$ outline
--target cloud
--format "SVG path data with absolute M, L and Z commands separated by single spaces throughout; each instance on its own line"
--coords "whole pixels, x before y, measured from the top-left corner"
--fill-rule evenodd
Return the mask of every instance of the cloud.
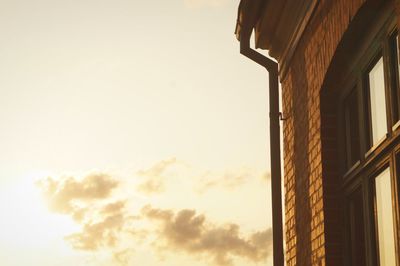
M 120 184 L 108 175 L 101 173 L 96 174 L 90 174 L 80 180 L 74 177 L 66 177 L 56 180 L 50 177 L 40 181 L 37 183 L 46 199 L 49 209 L 54 212 L 66 214 L 70 214 L 77 220 L 82 220 L 87 209 L 82 206 L 94 201 L 105 199 L 109 197 L 114 189 Z
M 147 195 L 157 194 L 161 193 L 165 191 L 165 180 L 166 176 L 165 175 L 168 169 L 172 166 L 176 164 L 177 162 L 176 158 L 172 158 L 170 159 L 161 161 L 157 163 L 150 168 L 145 170 L 141 170 L 137 172 L 138 175 L 147 179 L 137 186 L 137 190 Z
M 163 160 L 159 162 L 158 162 L 148 169 L 138 171 L 138 174 L 142 176 L 153 177 L 157 177 L 163 174 L 169 166 L 173 165 L 178 162 L 176 158 L 170 158 L 172 159 Z
M 200 180 L 195 189 L 197 192 L 201 194 L 211 189 L 215 188 L 219 188 L 231 190 L 242 186 L 248 183 L 257 179 L 257 177 L 264 181 L 270 180 L 270 172 L 258 173 L 254 170 L 243 168 L 243 169 L 232 171 L 227 171 L 224 173 L 207 172 L 200 177 Z
M 106 205 L 102 208 L 101 213 L 105 215 L 113 214 L 122 212 L 126 204 L 126 201 L 124 201 L 120 200 L 120 201 L 113 202 Z
M 96 211 L 92 212 L 92 216 L 88 221 L 84 223 L 81 232 L 72 234 L 64 238 L 69 242 L 70 242 L 73 248 L 80 250 L 92 251 L 105 247 L 113 247 L 117 246 L 121 235 L 127 232 L 131 226 L 130 221 L 137 218 L 128 215 L 125 208 L 126 202 L 121 200 L 106 204 L 101 207 L 95 207 Z M 93 214 L 97 212 L 97 216 Z
M 201 179 L 200 184 L 198 190 L 198 192 L 202 193 L 212 188 L 217 187 L 228 189 L 232 189 L 237 187 L 243 184 L 248 180 L 252 177 L 251 176 L 250 173 L 246 172 L 228 172 L 221 175 L 208 173 L 204 175 Z
M 198 169 L 190 165 L 175 158 L 170 158 L 172 159 L 163 160 L 156 163 L 151 167 L 147 169 L 138 171 L 137 175 L 144 179 L 136 187 L 137 191 L 146 195 L 151 196 L 157 194 L 161 194 L 178 182 L 191 182 L 191 189 L 200 194 L 204 193 L 211 189 L 219 189 L 230 190 L 238 188 L 253 181 L 262 180 L 268 180 L 269 176 L 269 172 L 264 172 L 248 167 L 243 167 L 236 169 L 230 169 L 223 171 L 218 171 Z
M 146 202 L 142 202 L 143 198 L 132 195 L 131 186 L 135 181 L 118 180 L 105 173 L 88 174 L 82 178 L 68 176 L 57 179 L 50 177 L 44 179 L 37 184 L 45 198 L 50 211 L 67 215 L 73 219 L 81 228 L 64 238 L 75 250 L 107 252 L 117 265 L 130 265 L 134 252 L 131 246 L 155 247 L 159 256 L 163 252 L 185 253 L 196 258 L 204 258 L 214 265 L 224 266 L 233 265 L 236 257 L 254 262 L 264 262 L 270 254 L 271 240 L 271 229 L 243 235 L 238 224 L 215 225 L 209 222 L 206 216 L 197 213 L 190 209 L 177 210 L 152 208 L 150 204 L 138 211 L 143 204 L 154 202 L 152 198 L 145 198 Z M 219 173 L 210 171 L 206 172 L 192 167 L 174 158 L 156 162 L 152 167 L 137 172 L 142 182 L 135 188 L 148 195 L 163 192 L 168 184 L 169 192 L 173 193 L 184 186 L 191 194 L 195 188 L 202 192 L 213 189 L 218 192 L 222 189 L 235 189 L 250 181 L 266 179 L 268 175 L 246 168 Z
M 184 3 L 186 7 L 191 8 L 201 8 L 210 7 L 214 8 L 223 6 L 227 4 L 228 2 L 228 0 L 184 0 Z
M 72 246 L 74 249 L 92 251 L 105 247 L 116 247 L 120 237 L 125 231 L 133 217 L 129 216 L 126 210 L 127 199 L 119 200 L 113 199 L 113 192 L 121 183 L 106 174 L 98 173 L 96 174 L 90 174 L 81 179 L 73 177 L 65 177 L 57 180 L 49 177 L 36 183 L 41 189 L 49 208 L 52 212 L 70 215 L 77 223 L 81 225 L 81 231 L 64 237 Z
M 64 238 L 76 249 L 91 251 L 96 250 L 102 247 L 114 247 L 116 244 L 118 239 L 118 235 L 122 230 L 124 226 L 125 222 L 125 218 L 123 214 L 119 213 L 111 215 L 105 217 L 100 221 L 95 223 L 91 222 L 85 224 L 81 232 L 72 234 Z
M 142 210 L 142 214 L 149 219 L 159 221 L 161 226 L 159 233 L 159 240 L 157 243 L 159 249 L 164 250 L 183 251 L 191 255 L 201 255 L 205 257 L 211 257 L 216 265 L 226 266 L 227 265 L 233 265 L 233 256 L 241 257 L 256 262 L 264 261 L 270 255 L 270 251 L 272 240 L 272 233 L 271 229 L 254 233 L 247 237 L 242 237 L 240 234 L 239 226 L 235 224 L 230 224 L 223 226 L 215 226 L 207 222 L 205 215 L 197 215 L 194 210 L 185 209 L 175 213 L 171 210 L 166 210 L 154 208 L 147 204 Z
M 141 192 L 147 195 L 158 194 L 159 194 L 165 191 L 165 184 L 163 180 L 161 179 L 149 179 L 142 183 L 137 186 L 137 191 Z
M 132 249 L 122 249 L 124 250 L 114 252 L 113 254 L 113 258 L 115 262 L 119 265 L 124 266 L 129 265 L 130 259 L 134 253 L 134 250 Z

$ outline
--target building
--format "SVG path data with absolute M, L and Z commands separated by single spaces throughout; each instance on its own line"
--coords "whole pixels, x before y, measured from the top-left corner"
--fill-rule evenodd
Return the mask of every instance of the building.
M 241 43 L 241 52 L 270 71 L 270 79 L 280 79 L 282 93 L 283 161 L 284 205 L 284 258 L 288 266 L 299 265 L 374 265 L 389 266 L 400 265 L 400 119 L 399 44 L 398 30 L 400 7 L 399 1 L 379 0 L 242 0 L 239 7 L 236 33 Z M 274 266 L 283 265 L 280 250 L 279 220 L 274 221 Z M 248 47 L 251 32 L 255 32 L 255 47 L 268 50 L 270 55 L 278 62 L 279 70 L 274 72 L 274 62 Z M 277 109 L 271 110 L 271 122 L 280 118 Z M 278 204 L 280 195 L 276 195 L 274 215 L 279 216 Z M 271 176 L 280 182 L 280 173 L 278 168 Z

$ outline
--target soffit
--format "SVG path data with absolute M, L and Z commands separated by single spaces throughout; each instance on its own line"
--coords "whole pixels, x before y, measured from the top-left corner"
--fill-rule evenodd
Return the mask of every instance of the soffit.
M 308 21 L 307 13 L 313 6 L 313 0 L 281 0 L 279 1 L 269 1 L 264 7 L 264 9 L 256 27 L 256 48 L 267 49 L 270 51 L 271 55 L 279 59 L 295 34 L 297 34 L 304 21 Z
M 235 33 L 238 40 L 240 41 L 240 36 L 243 34 L 248 35 L 246 34 L 251 34 L 252 30 L 256 27 L 256 25 L 261 17 L 262 17 L 262 13 L 266 4 L 270 0 L 241 0 L 239 5 L 237 17 Z
M 292 56 L 318 2 L 318 0 L 241 0 L 238 17 L 238 23 L 244 17 L 251 17 L 254 24 L 249 26 L 255 28 L 255 44 L 256 48 L 268 50 L 270 55 L 279 61 L 280 69 L 280 75 L 282 79 L 290 62 Z M 253 9 L 246 7 L 253 4 Z M 238 26 L 235 32 L 238 33 Z

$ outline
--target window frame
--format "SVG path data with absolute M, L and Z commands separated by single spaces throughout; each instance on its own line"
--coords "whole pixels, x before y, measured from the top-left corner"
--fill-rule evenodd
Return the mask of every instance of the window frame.
M 379 251 L 375 187 L 374 183 L 377 176 L 388 167 L 390 168 L 391 191 L 395 245 L 396 266 L 400 266 L 400 215 L 399 211 L 400 199 L 398 188 L 400 184 L 400 68 L 400 54 L 399 50 L 400 40 L 398 34 L 396 52 L 398 57 L 394 63 L 393 55 L 392 34 L 400 32 L 397 28 L 396 16 L 392 13 L 389 18 L 382 21 L 377 29 L 366 38 L 367 45 L 354 56 L 355 60 L 349 60 L 351 65 L 342 83 L 339 98 L 338 111 L 338 130 L 339 158 L 346 158 L 340 162 L 342 181 L 342 191 L 344 191 L 345 206 L 344 211 L 345 223 L 345 265 L 351 265 L 352 250 L 349 241 L 351 233 L 349 211 L 351 199 L 356 191 L 361 188 L 363 204 L 365 251 L 367 265 L 379 265 Z M 370 110 L 369 87 L 368 73 L 382 57 L 383 62 L 387 134 L 373 146 L 372 138 L 372 127 Z M 345 105 L 352 93 L 358 93 L 358 122 L 360 158 L 352 165 L 348 165 L 349 155 L 347 141 L 352 138 L 347 125 L 348 121 Z M 394 104 L 397 104 L 397 122 L 393 109 Z M 391 98 L 396 91 L 396 99 Z
M 400 46 L 399 31 L 396 27 L 392 27 L 394 28 L 389 32 L 389 38 L 388 43 L 389 47 L 387 49 L 389 53 L 389 63 L 388 61 L 390 72 L 389 70 L 389 75 L 388 80 L 389 78 L 391 88 L 390 89 L 390 94 L 391 118 L 390 125 L 392 126 L 392 130 L 395 131 L 400 125 L 400 66 L 399 68 L 400 60 L 400 54 L 398 49 Z M 393 112 L 396 112 L 397 120 L 394 116 Z M 395 40 L 392 38 L 396 36 Z M 394 92 L 397 95 L 393 95 Z M 393 40 L 395 42 L 393 45 Z M 397 110 L 392 110 L 395 108 Z

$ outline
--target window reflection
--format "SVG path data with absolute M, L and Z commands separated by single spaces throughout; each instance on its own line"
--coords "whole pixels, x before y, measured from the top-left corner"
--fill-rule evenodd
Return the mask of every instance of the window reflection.
M 391 184 L 390 171 L 388 167 L 387 169 L 380 174 L 375 178 L 376 207 L 376 220 L 377 224 L 378 238 L 379 256 L 380 266 L 396 266 L 395 257 L 395 247 L 393 216 L 392 201 Z
M 359 127 L 358 98 L 357 90 L 353 88 L 353 90 L 350 94 L 346 100 L 345 105 L 346 141 L 347 167 L 348 169 L 356 163 L 360 158 L 360 144 Z
M 351 195 L 349 202 L 350 233 L 351 247 L 350 245 L 351 251 L 351 259 L 352 265 L 366 265 L 365 256 L 365 249 L 364 226 L 364 219 L 363 202 L 363 198 L 361 189 L 359 189 Z
M 376 144 L 386 135 L 387 131 L 386 109 L 385 98 L 384 76 L 383 59 L 382 56 L 369 73 L 369 85 L 370 111 L 372 135 L 371 138 L 373 147 Z
M 397 123 L 400 119 L 399 98 L 399 79 L 400 75 L 399 71 L 400 71 L 399 65 L 400 61 L 398 50 L 399 50 L 399 37 L 397 31 L 390 36 L 390 51 L 391 59 L 390 57 L 391 71 L 391 80 L 392 84 L 391 88 L 391 92 L 392 122 L 392 126 Z

